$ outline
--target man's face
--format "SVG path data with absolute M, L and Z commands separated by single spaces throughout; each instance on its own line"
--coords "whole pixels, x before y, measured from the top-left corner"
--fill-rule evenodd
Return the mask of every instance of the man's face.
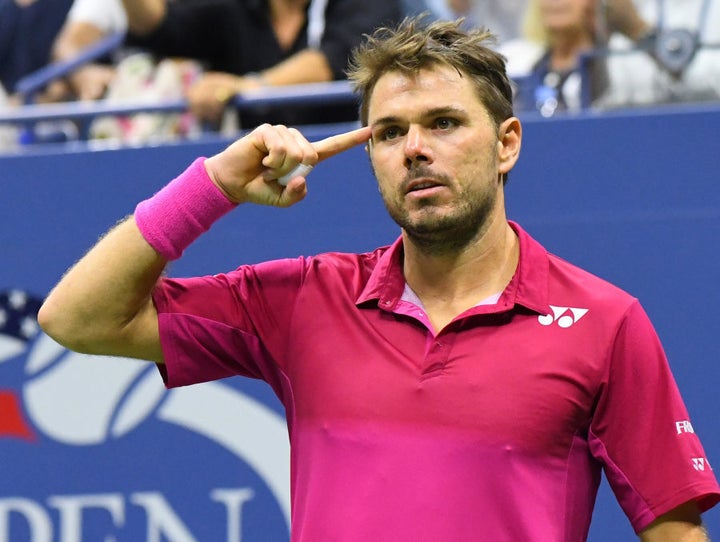
M 368 120 L 372 133 L 369 149 L 372 164 L 384 202 L 391 216 L 412 239 L 439 249 L 465 245 L 482 233 L 489 217 L 503 204 L 497 200 L 503 188 L 499 176 L 510 169 L 505 162 L 499 167 L 498 157 L 502 147 L 498 137 L 498 130 L 478 96 L 470 78 L 447 66 L 434 66 L 411 75 L 393 71 L 382 75 L 376 83 L 369 103 Z

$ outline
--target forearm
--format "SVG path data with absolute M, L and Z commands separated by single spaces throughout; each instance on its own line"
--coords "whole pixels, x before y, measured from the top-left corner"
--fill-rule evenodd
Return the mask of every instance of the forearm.
M 123 0 L 123 4 L 128 20 L 128 28 L 131 33 L 141 37 L 149 34 L 159 26 L 165 17 L 166 13 L 166 0 Z
M 93 24 L 82 22 L 73 22 L 65 25 L 53 44 L 52 55 L 53 60 L 58 61 L 62 61 L 71 59 L 77 56 L 82 50 L 95 43 L 104 37 L 102 30 Z
M 40 324 L 50 336 L 70 349 L 86 353 L 123 356 L 162 361 L 159 339 L 157 312 L 151 298 L 151 293 L 167 262 L 179 258 L 185 249 L 218 219 L 235 207 L 210 179 L 202 158 L 198 158 L 182 173 L 152 197 L 139 203 L 133 216 L 112 230 L 66 274 L 49 296 L 42 308 L 39 317 Z
M 157 361 L 162 360 L 157 331 L 157 315 L 151 300 L 151 293 L 167 262 L 145 241 L 132 217 L 122 222 L 101 239 L 88 253 L 69 270 L 49 295 L 39 312 L 39 322 L 48 335 L 70 349 L 86 353 L 126 356 Z

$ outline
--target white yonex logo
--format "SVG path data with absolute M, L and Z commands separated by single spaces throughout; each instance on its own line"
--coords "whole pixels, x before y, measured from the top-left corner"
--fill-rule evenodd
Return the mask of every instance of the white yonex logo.
M 689 420 L 684 420 L 680 421 L 676 421 L 675 424 L 677 434 L 686 433 L 694 433 L 694 430 Z
M 705 458 L 692 458 L 693 466 L 697 471 L 704 471 L 707 462 L 706 462 Z
M 549 326 L 556 322 L 559 327 L 564 328 L 568 328 L 581 319 L 589 310 L 584 308 L 565 307 L 549 305 L 553 312 L 550 314 L 542 315 L 538 317 L 538 322 L 542 325 Z

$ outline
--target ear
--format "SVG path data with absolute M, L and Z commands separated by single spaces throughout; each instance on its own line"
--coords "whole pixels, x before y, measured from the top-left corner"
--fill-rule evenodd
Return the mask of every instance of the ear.
M 510 117 L 501 124 L 498 130 L 498 141 L 497 145 L 498 153 L 498 172 L 502 174 L 506 174 L 513 168 L 519 157 L 521 147 L 522 133 L 522 127 L 519 119 L 515 117 Z

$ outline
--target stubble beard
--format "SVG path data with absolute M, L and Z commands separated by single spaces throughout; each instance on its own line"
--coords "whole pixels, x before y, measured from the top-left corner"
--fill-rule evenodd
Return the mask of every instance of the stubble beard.
M 384 202 L 390 216 L 405 232 L 409 240 L 425 252 L 432 255 L 442 255 L 458 253 L 482 237 L 489 227 L 489 219 L 497 200 L 497 193 L 491 189 L 478 193 L 473 193 L 466 190 L 459 194 L 452 209 L 439 209 L 431 197 L 425 202 L 421 202 L 421 209 L 415 211 L 412 217 L 401 201 L 394 204 L 383 195 Z

